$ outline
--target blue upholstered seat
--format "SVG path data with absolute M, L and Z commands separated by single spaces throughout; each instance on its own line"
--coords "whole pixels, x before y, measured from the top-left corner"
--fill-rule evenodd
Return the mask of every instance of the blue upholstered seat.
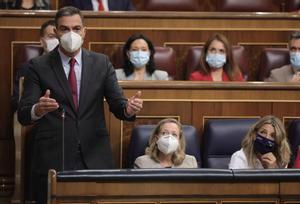
M 241 142 L 251 126 L 258 120 L 256 119 L 211 119 L 206 122 L 204 128 L 202 149 L 203 149 L 202 167 L 207 168 L 215 168 L 226 169 L 228 168 L 228 164 L 233 153 L 241 148 Z

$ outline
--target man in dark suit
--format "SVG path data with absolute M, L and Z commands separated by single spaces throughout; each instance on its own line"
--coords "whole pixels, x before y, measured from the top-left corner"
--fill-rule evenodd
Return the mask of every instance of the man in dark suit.
M 113 168 L 114 164 L 108 134 L 105 123 L 103 102 L 105 97 L 111 112 L 118 118 L 124 120 L 135 120 L 135 114 L 141 110 L 143 104 L 139 93 L 129 99 L 125 99 L 118 84 L 113 66 L 105 55 L 91 52 L 81 48 L 86 31 L 83 22 L 83 18 L 79 9 L 72 7 L 64 7 L 58 11 L 55 18 L 56 26 L 56 34 L 60 42 L 59 46 L 49 53 L 33 59 L 24 82 L 24 90 L 18 110 L 18 119 L 22 125 L 35 124 L 36 132 L 34 143 L 33 171 L 36 173 L 38 190 L 37 203 L 45 203 L 47 194 L 46 183 L 46 176 L 49 169 L 64 170 L 93 169 L 100 169 Z M 61 125 L 64 119 L 64 127 Z M 64 129 L 64 139 L 62 137 Z
M 103 5 L 104 5 L 104 10 L 107 11 L 129 11 L 134 10 L 134 6 L 132 4 L 130 0 L 101 0 Z M 98 11 L 98 5 L 99 0 L 66 0 L 65 3 L 66 1 L 65 5 L 68 5 L 73 6 L 82 10 L 91 10 Z

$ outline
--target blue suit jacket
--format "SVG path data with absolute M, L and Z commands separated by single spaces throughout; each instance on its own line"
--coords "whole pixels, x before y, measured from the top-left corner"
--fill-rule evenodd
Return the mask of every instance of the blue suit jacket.
M 108 6 L 110 11 L 127 11 L 134 10 L 134 8 L 130 0 L 108 0 Z M 93 0 L 67 0 L 66 3 L 66 5 L 68 5 L 76 7 L 82 10 L 93 10 L 92 1 Z

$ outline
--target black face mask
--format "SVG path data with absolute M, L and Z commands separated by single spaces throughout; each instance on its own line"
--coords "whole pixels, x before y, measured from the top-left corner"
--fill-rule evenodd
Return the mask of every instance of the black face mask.
M 269 139 L 262 136 L 258 133 L 256 134 L 256 138 L 254 142 L 254 149 L 261 154 L 265 154 L 270 152 L 274 152 L 276 148 L 276 145 L 274 141 Z

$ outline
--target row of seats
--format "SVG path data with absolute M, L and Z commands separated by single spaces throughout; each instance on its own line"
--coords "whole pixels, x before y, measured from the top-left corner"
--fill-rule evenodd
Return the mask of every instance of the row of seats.
M 289 52 L 287 48 L 265 48 L 261 53 L 258 78 L 259 81 L 262 81 L 269 76 L 271 69 L 278 68 L 284 65 L 289 64 Z M 155 49 L 156 52 L 154 56 L 154 60 L 158 69 L 167 71 L 172 78 L 176 80 L 176 53 L 172 47 L 162 47 L 156 46 Z M 181 79 L 188 79 L 189 74 L 196 69 L 199 65 L 202 46 L 194 46 L 189 48 L 189 49 L 183 63 L 183 68 L 185 72 Z M 249 61 L 247 52 L 243 46 L 233 46 L 233 55 L 243 74 L 246 78 L 249 74 Z M 26 45 L 24 48 L 23 57 L 21 57 L 23 62 L 25 62 L 35 57 L 40 55 L 43 51 L 41 47 L 37 45 Z M 116 68 L 122 67 L 122 63 L 123 61 L 121 48 L 115 55 L 113 62 Z
M 272 12 L 285 11 L 289 12 L 298 10 L 300 6 L 300 0 L 216 0 L 212 2 L 213 8 L 209 8 L 214 11 L 229 12 Z M 203 11 L 203 4 L 204 4 L 203 0 L 145 0 L 141 1 L 137 0 L 132 0 L 135 6 L 137 11 Z
M 186 141 L 186 153 L 190 155 L 194 155 L 198 162 L 198 166 L 205 168 L 227 169 L 232 154 L 241 148 L 241 142 L 251 126 L 259 119 L 211 119 L 206 121 L 202 137 L 203 139 L 202 144 L 200 146 L 199 135 L 193 126 L 183 125 L 183 130 Z M 136 158 L 144 154 L 145 150 L 148 145 L 148 140 L 155 126 L 156 125 L 139 125 L 133 129 L 129 146 L 126 168 L 132 168 Z M 292 158 L 296 155 L 298 146 L 300 145 L 300 119 L 291 121 L 288 128 L 289 139 L 293 155 Z
M 300 0 L 216 0 L 214 6 L 213 11 L 232 12 L 270 12 L 287 11 L 287 12 L 299 10 L 300 6 Z M 153 0 L 137 1 L 131 0 L 135 3 L 136 10 L 141 11 L 203 11 L 202 5 L 204 1 L 198 0 Z M 13 1 L 6 0 L 8 1 L 0 2 L 0 8 L 9 8 L 9 6 Z M 66 4 L 64 0 L 59 0 L 58 3 L 61 6 Z
M 298 0 L 290 0 L 286 1 L 276 0 L 216 0 L 215 3 L 215 11 L 230 12 L 268 12 L 289 11 L 293 11 L 298 10 L 300 1 Z M 201 10 L 201 5 L 202 1 L 198 0 L 156 0 L 148 0 L 146 1 L 142 1 L 138 6 L 138 10 L 151 11 L 197 11 Z

